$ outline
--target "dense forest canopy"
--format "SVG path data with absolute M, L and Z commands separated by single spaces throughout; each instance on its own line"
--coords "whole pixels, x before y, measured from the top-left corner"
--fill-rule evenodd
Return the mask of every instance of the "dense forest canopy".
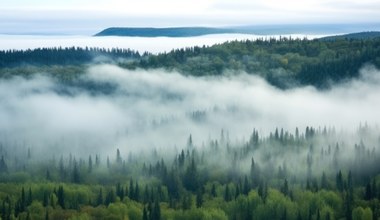
M 368 63 L 380 67 L 380 38 L 367 38 L 368 32 L 356 35 L 355 39 L 338 37 L 334 40 L 318 39 L 314 40 L 285 38 L 275 39 L 264 39 L 228 42 L 208 47 L 197 47 L 177 49 L 156 55 L 143 54 L 127 49 L 114 49 L 110 50 L 95 48 L 45 48 L 23 51 L 0 51 L 0 75 L 5 76 L 28 71 L 23 71 L 22 66 L 29 65 L 37 66 L 68 65 L 76 65 L 90 64 L 94 62 L 117 62 L 120 66 L 130 69 L 141 68 L 148 69 L 161 68 L 178 71 L 186 75 L 201 76 L 232 74 L 243 72 L 261 76 L 274 85 L 280 88 L 291 88 L 297 86 L 311 85 L 320 88 L 328 88 L 332 82 L 341 82 L 358 76 L 360 68 Z M 21 71 L 11 71 L 21 67 Z M 49 72 L 55 72 L 53 67 Z M 356 36 L 363 36 L 362 39 Z
M 124 66 L 128 68 L 163 68 L 171 70 L 174 69 L 186 74 L 199 76 L 208 75 L 222 75 L 223 73 L 230 72 L 234 73 L 243 71 L 252 74 L 257 74 L 263 77 L 273 84 L 281 88 L 288 88 L 297 85 L 312 85 L 321 88 L 328 87 L 330 82 L 340 82 L 358 76 L 359 70 L 365 64 L 369 63 L 379 67 L 380 65 L 380 38 L 368 39 L 364 40 L 344 39 L 340 39 L 328 41 L 324 40 L 314 40 L 282 38 L 278 39 L 261 39 L 254 41 L 235 41 L 209 47 L 198 47 L 174 50 L 169 53 L 160 54 L 156 56 L 151 56 L 146 59 L 125 65 Z
M 111 155 L 102 155 L 95 152 L 89 153 L 88 157 L 79 157 L 72 154 L 54 155 L 41 160 L 29 145 L 19 146 L 17 152 L 7 143 L 1 142 L 0 178 L 0 201 L 2 201 L 0 212 L 2 219 L 20 218 L 25 219 L 130 219 L 376 219 L 380 216 L 379 151 L 380 139 L 379 130 L 362 124 L 355 133 L 338 132 L 332 127 L 317 128 L 307 127 L 305 131 L 296 130 L 292 132 L 277 128 L 267 136 L 262 136 L 257 130 L 253 130 L 247 141 L 239 143 L 231 141 L 227 131 L 222 130 L 219 137 L 211 139 L 201 147 L 193 144 L 193 136 L 188 136 L 187 144 L 174 151 L 166 152 L 154 150 L 143 154 L 126 153 L 118 149 Z

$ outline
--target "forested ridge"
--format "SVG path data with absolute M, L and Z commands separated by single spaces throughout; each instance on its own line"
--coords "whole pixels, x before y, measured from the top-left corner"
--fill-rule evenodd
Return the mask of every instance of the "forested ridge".
M 164 68 L 170 70 L 177 70 L 184 74 L 199 76 L 210 75 L 221 75 L 224 73 L 235 73 L 240 71 L 244 71 L 250 74 L 257 74 L 265 78 L 272 84 L 282 88 L 292 87 L 298 85 L 312 85 L 321 88 L 329 87 L 329 82 L 338 82 L 358 76 L 360 68 L 367 64 L 372 64 L 378 67 L 380 66 L 380 38 L 368 39 L 339 39 L 327 41 L 325 40 L 316 40 L 280 38 L 281 39 L 259 39 L 255 41 L 236 41 L 228 42 L 210 47 L 197 47 L 181 49 L 177 49 L 170 52 L 148 57 L 148 59 L 143 59 L 134 63 L 130 63 L 124 66 L 128 68 Z
M 380 38 L 364 38 L 360 39 L 338 38 L 331 40 L 322 40 L 293 39 L 284 37 L 279 39 L 264 39 L 226 42 L 208 47 L 196 47 L 178 49 L 156 55 L 145 53 L 141 55 L 137 52 L 127 49 L 74 48 L 41 48 L 32 50 L 20 51 L 14 50 L 0 51 L 0 76 L 6 76 L 27 74 L 31 72 L 24 66 L 34 66 L 43 70 L 47 68 L 54 76 L 55 66 L 78 66 L 96 63 L 116 63 L 122 67 L 130 69 L 142 68 L 146 69 L 163 68 L 170 71 L 178 71 L 183 74 L 197 76 L 219 76 L 225 74 L 236 74 L 240 72 L 246 72 L 250 74 L 260 75 L 272 84 L 280 88 L 291 88 L 297 86 L 311 85 L 320 88 L 329 88 L 332 83 L 344 81 L 359 76 L 359 71 L 364 65 L 369 64 L 380 67 Z M 61 78 L 67 78 L 60 74 Z
M 168 152 L 155 149 L 142 153 L 124 153 L 123 148 L 118 149 L 111 155 L 101 155 L 93 151 L 87 156 L 70 154 L 56 155 L 52 152 L 44 152 L 43 158 L 30 146 L 23 144 L 1 142 L 0 157 L 0 215 L 2 219 L 205 219 L 376 219 L 380 218 L 379 148 L 380 140 L 377 130 L 364 125 L 354 133 L 347 134 L 336 132 L 334 128 L 319 128 L 307 127 L 303 133 L 297 129 L 293 132 L 277 129 L 268 136 L 263 136 L 255 129 L 248 140 L 243 142 L 234 142 L 229 139 L 228 131 L 221 130 L 220 137 L 211 139 L 202 146 L 195 146 L 191 134 L 183 148 Z M 344 143 L 349 137 L 353 139 L 353 144 Z

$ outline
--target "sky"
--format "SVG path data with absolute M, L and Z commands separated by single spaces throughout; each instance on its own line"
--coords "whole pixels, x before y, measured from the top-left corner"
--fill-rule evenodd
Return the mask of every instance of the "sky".
M 0 1 L 0 34 L 23 33 L 42 33 L 93 34 L 105 28 L 113 26 L 137 26 L 152 27 L 185 26 L 225 26 L 248 25 L 288 24 L 363 23 L 380 23 L 380 1 L 376 0 L 289 0 L 285 1 L 273 0 L 236 0 L 232 1 L 222 0 L 141 0 L 137 1 L 126 0 L 13 0 L 11 1 Z

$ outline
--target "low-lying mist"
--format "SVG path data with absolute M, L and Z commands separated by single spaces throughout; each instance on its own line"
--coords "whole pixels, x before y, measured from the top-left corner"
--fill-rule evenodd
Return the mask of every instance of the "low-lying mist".
M 196 77 L 184 76 L 174 72 L 169 73 L 162 70 L 145 71 L 141 70 L 132 71 L 109 65 L 98 65 L 90 67 L 87 74 L 81 80 L 95 84 L 100 88 L 112 88 L 107 92 L 98 92 L 73 86 L 67 87 L 41 74 L 29 79 L 15 78 L 0 81 L 0 142 L 2 146 L 12 146 L 13 150 L 31 148 L 44 155 L 70 153 L 87 156 L 89 153 L 112 154 L 117 147 L 124 153 L 144 149 L 160 149 L 173 150 L 185 147 L 190 133 L 195 147 L 201 147 L 213 138 L 219 138 L 222 128 L 232 143 L 246 142 L 254 129 L 258 129 L 260 136 L 268 135 L 277 128 L 294 132 L 297 126 L 302 133 L 307 126 L 335 128 L 338 132 L 342 130 L 348 132 L 356 130 L 361 122 L 377 127 L 380 121 L 379 113 L 380 109 L 380 71 L 370 66 L 362 68 L 360 78 L 338 85 L 327 91 L 320 91 L 310 87 L 297 88 L 289 90 L 280 90 L 270 85 L 262 78 L 244 73 L 237 75 L 226 75 L 222 77 Z

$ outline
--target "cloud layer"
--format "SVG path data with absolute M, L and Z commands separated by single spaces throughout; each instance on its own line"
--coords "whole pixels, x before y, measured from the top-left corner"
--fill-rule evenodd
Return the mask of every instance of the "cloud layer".
M 310 0 L 306 1 L 296 0 L 290 0 L 283 2 L 273 0 L 261 1 L 237 0 L 238 1 L 215 0 L 178 1 L 170 0 L 153 1 L 149 0 L 132 1 L 128 0 L 113 0 L 109 1 L 99 0 L 95 4 L 90 0 L 72 1 L 62 0 L 52 1 L 40 0 L 36 1 L 17 0 L 0 2 L 0 16 L 1 22 L 0 27 L 3 33 L 60 33 L 93 34 L 107 27 L 120 26 L 153 26 L 157 27 L 170 26 L 219 26 L 242 25 L 280 24 L 351 23 L 374 23 L 380 20 L 379 10 L 380 2 L 373 0 L 363 0 L 359 1 L 345 0 Z
M 361 78 L 335 87 L 328 91 L 318 91 L 311 87 L 283 91 L 271 86 L 261 78 L 243 73 L 234 76 L 194 78 L 184 76 L 174 72 L 168 73 L 160 70 L 148 71 L 139 70 L 131 71 L 109 65 L 91 66 L 83 80 L 94 82 L 99 86 L 107 86 L 112 88 L 109 93 L 96 93 L 80 88 L 69 88 L 70 93 L 62 93 L 61 86 L 51 79 L 41 76 L 37 76 L 31 79 L 16 78 L 0 81 L 0 133 L 2 144 L 15 146 L 19 148 L 32 147 L 41 150 L 85 154 L 89 152 L 114 152 L 115 147 L 122 148 L 123 152 L 157 148 L 173 149 L 185 147 L 187 139 L 191 133 L 195 145 L 199 147 L 211 138 L 218 138 L 222 129 L 228 133 L 232 142 L 247 140 L 253 129 L 258 129 L 261 135 L 267 135 L 277 127 L 293 132 L 297 126 L 302 132 L 306 126 L 321 127 L 334 127 L 338 130 L 354 130 L 363 122 L 377 127 L 380 122 L 378 115 L 380 104 L 378 100 L 380 93 L 380 71 L 370 67 L 362 68 Z

